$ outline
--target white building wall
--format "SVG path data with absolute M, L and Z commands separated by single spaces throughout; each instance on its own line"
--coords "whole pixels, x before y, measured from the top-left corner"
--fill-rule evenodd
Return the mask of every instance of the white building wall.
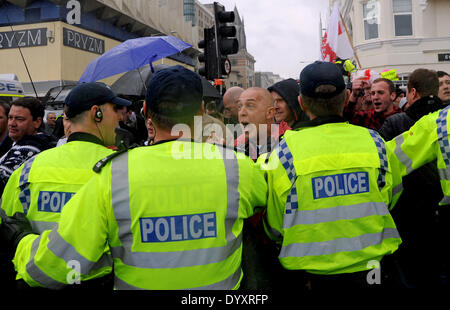
M 450 61 L 444 62 L 438 62 L 438 53 L 450 53 L 450 0 L 412 0 L 412 20 L 413 34 L 409 36 L 395 36 L 393 7 L 392 0 L 379 0 L 379 13 L 378 38 L 366 40 L 364 32 L 363 9 L 363 4 L 371 0 L 338 0 L 343 12 L 348 12 L 344 17 L 345 21 L 351 24 L 353 43 L 363 68 L 369 68 L 375 71 L 380 72 L 386 69 L 396 69 L 399 75 L 407 75 L 419 67 L 450 72 Z M 349 5 L 353 6 L 351 10 L 345 10 Z M 330 0 L 330 9 L 335 1 Z

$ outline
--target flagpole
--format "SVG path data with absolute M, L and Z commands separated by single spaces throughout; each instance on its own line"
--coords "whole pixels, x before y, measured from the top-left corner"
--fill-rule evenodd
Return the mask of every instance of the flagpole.
M 320 59 L 323 60 L 322 45 L 323 41 L 322 32 L 322 26 L 321 15 L 319 12 L 319 32 L 320 40 L 319 47 L 320 55 Z
M 343 25 L 349 41 L 353 50 L 353 52 L 357 61 L 359 68 L 362 68 L 359 58 L 353 45 L 353 41 L 349 34 L 348 30 L 342 15 L 341 12 L 339 12 L 341 20 L 341 21 Z

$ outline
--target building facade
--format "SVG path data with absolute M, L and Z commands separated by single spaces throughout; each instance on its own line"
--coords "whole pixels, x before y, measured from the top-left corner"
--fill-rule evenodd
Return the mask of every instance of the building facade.
M 435 70 L 450 71 L 450 8 L 450 1 L 446 0 L 330 0 L 330 8 L 335 1 L 339 1 L 342 15 L 353 39 L 353 45 L 363 68 L 370 68 L 377 72 L 387 69 L 396 69 L 400 79 L 400 83 L 405 85 L 408 75 L 417 68 L 426 68 Z
M 68 6 L 68 0 L 9 0 L 0 5 L 0 73 L 15 73 L 24 86 L 25 94 L 34 96 L 34 91 L 30 81 L 31 77 L 40 98 L 52 87 L 77 83 L 83 72 L 91 61 L 127 39 L 149 36 L 173 35 L 192 45 L 193 47 L 157 62 L 171 65 L 180 64 L 194 71 L 197 54 L 198 28 L 191 21 L 185 21 L 185 4 L 183 0 L 79 0 L 81 11 L 79 23 L 69 24 L 68 18 L 72 18 L 72 7 Z M 101 80 L 111 85 L 120 75 Z
M 238 53 L 233 55 L 229 55 L 230 63 L 231 61 L 232 70 L 238 72 L 239 77 L 238 84 L 231 85 L 232 81 L 230 80 L 226 87 L 239 86 L 245 89 L 251 87 L 255 86 L 255 69 L 254 69 L 256 60 L 247 50 L 245 27 L 244 19 L 240 15 L 236 7 L 234 8 L 235 18 L 235 24 L 237 32 L 236 36 L 239 42 L 239 49 Z
M 255 72 L 255 86 L 257 87 L 266 88 L 266 89 L 276 83 L 283 80 L 283 78 L 279 75 L 272 72 Z

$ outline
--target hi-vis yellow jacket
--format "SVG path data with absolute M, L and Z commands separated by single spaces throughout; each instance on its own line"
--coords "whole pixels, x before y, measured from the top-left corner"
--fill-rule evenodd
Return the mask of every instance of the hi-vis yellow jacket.
M 97 161 L 111 154 L 113 151 L 99 144 L 81 140 L 75 140 L 63 145 L 41 152 L 27 161 L 14 171 L 10 177 L 3 193 L 1 207 L 7 215 L 11 216 L 17 212 L 25 213 L 32 226 L 34 232 L 40 233 L 58 226 L 61 213 L 65 205 L 71 198 L 94 174 L 92 168 Z M 112 269 L 112 260 L 108 248 L 103 247 L 104 254 L 86 279 L 94 278 L 111 273 Z M 77 133 L 78 138 L 88 135 L 83 133 Z
M 446 205 L 450 204 L 450 148 L 448 134 L 448 113 L 450 106 L 443 109 L 429 114 L 423 117 L 418 121 L 407 131 L 387 143 L 388 147 L 395 150 L 396 160 L 395 164 L 399 166 L 401 176 L 405 176 L 414 170 L 432 161 L 437 160 L 437 166 L 441 181 L 441 186 L 444 196 L 439 205 Z
M 68 283 L 66 261 L 79 261 L 81 281 L 101 256 L 105 246 L 109 245 L 114 260 L 115 289 L 238 289 L 242 276 L 241 264 L 243 219 L 251 216 L 257 206 L 265 206 L 267 201 L 267 185 L 262 171 L 249 158 L 219 146 L 187 141 L 170 141 L 150 146 L 136 148 L 113 159 L 74 196 L 63 209 L 58 228 L 43 232 L 40 236 L 32 235 L 26 236 L 19 244 L 14 260 L 18 273 L 28 284 L 57 288 Z
M 396 179 L 390 163 L 393 153 L 385 147 L 385 141 L 374 131 L 342 122 L 325 124 L 286 132 L 277 149 L 270 155 L 269 162 L 265 167 L 268 179 L 269 193 L 266 221 L 266 233 L 281 244 L 280 261 L 284 268 L 294 270 L 304 270 L 311 273 L 324 274 L 352 273 L 373 268 L 369 263 L 374 260 L 380 261 L 384 255 L 393 253 L 402 242 L 388 208 L 393 200 L 393 186 L 400 183 Z
M 112 153 L 113 151 L 97 143 L 75 140 L 61 146 L 44 151 L 30 159 L 13 172 L 4 190 L 1 207 L 5 210 L 6 214 L 10 216 L 17 212 L 25 213 L 33 228 L 34 232 L 41 233 L 45 230 L 51 229 L 57 225 L 63 207 L 69 200 L 94 174 L 92 168 L 96 162 Z

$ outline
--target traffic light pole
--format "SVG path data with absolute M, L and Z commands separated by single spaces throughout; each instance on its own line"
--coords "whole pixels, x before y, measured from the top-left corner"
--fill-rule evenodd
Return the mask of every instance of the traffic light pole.
M 214 25 L 214 30 L 216 49 L 216 54 L 217 70 L 216 74 L 217 78 L 222 78 L 221 73 L 221 56 L 220 47 L 218 43 L 219 41 L 218 31 L 219 32 L 218 22 L 217 19 Z M 217 8 L 216 2 L 214 2 L 214 6 L 215 16 L 217 16 Z
M 228 24 L 234 22 L 235 16 L 233 11 L 225 11 L 225 7 L 214 1 L 214 10 L 215 24 L 210 28 L 204 28 L 204 40 L 201 40 L 198 44 L 199 48 L 204 48 L 204 53 L 200 54 L 198 58 L 199 62 L 204 62 L 204 67 L 199 68 L 199 74 L 203 75 L 208 80 L 221 79 L 225 76 L 229 75 L 231 71 L 231 64 L 227 56 L 230 54 L 236 54 L 239 48 L 239 44 L 236 35 L 236 27 Z M 222 86 L 220 86 L 220 91 L 222 91 Z

